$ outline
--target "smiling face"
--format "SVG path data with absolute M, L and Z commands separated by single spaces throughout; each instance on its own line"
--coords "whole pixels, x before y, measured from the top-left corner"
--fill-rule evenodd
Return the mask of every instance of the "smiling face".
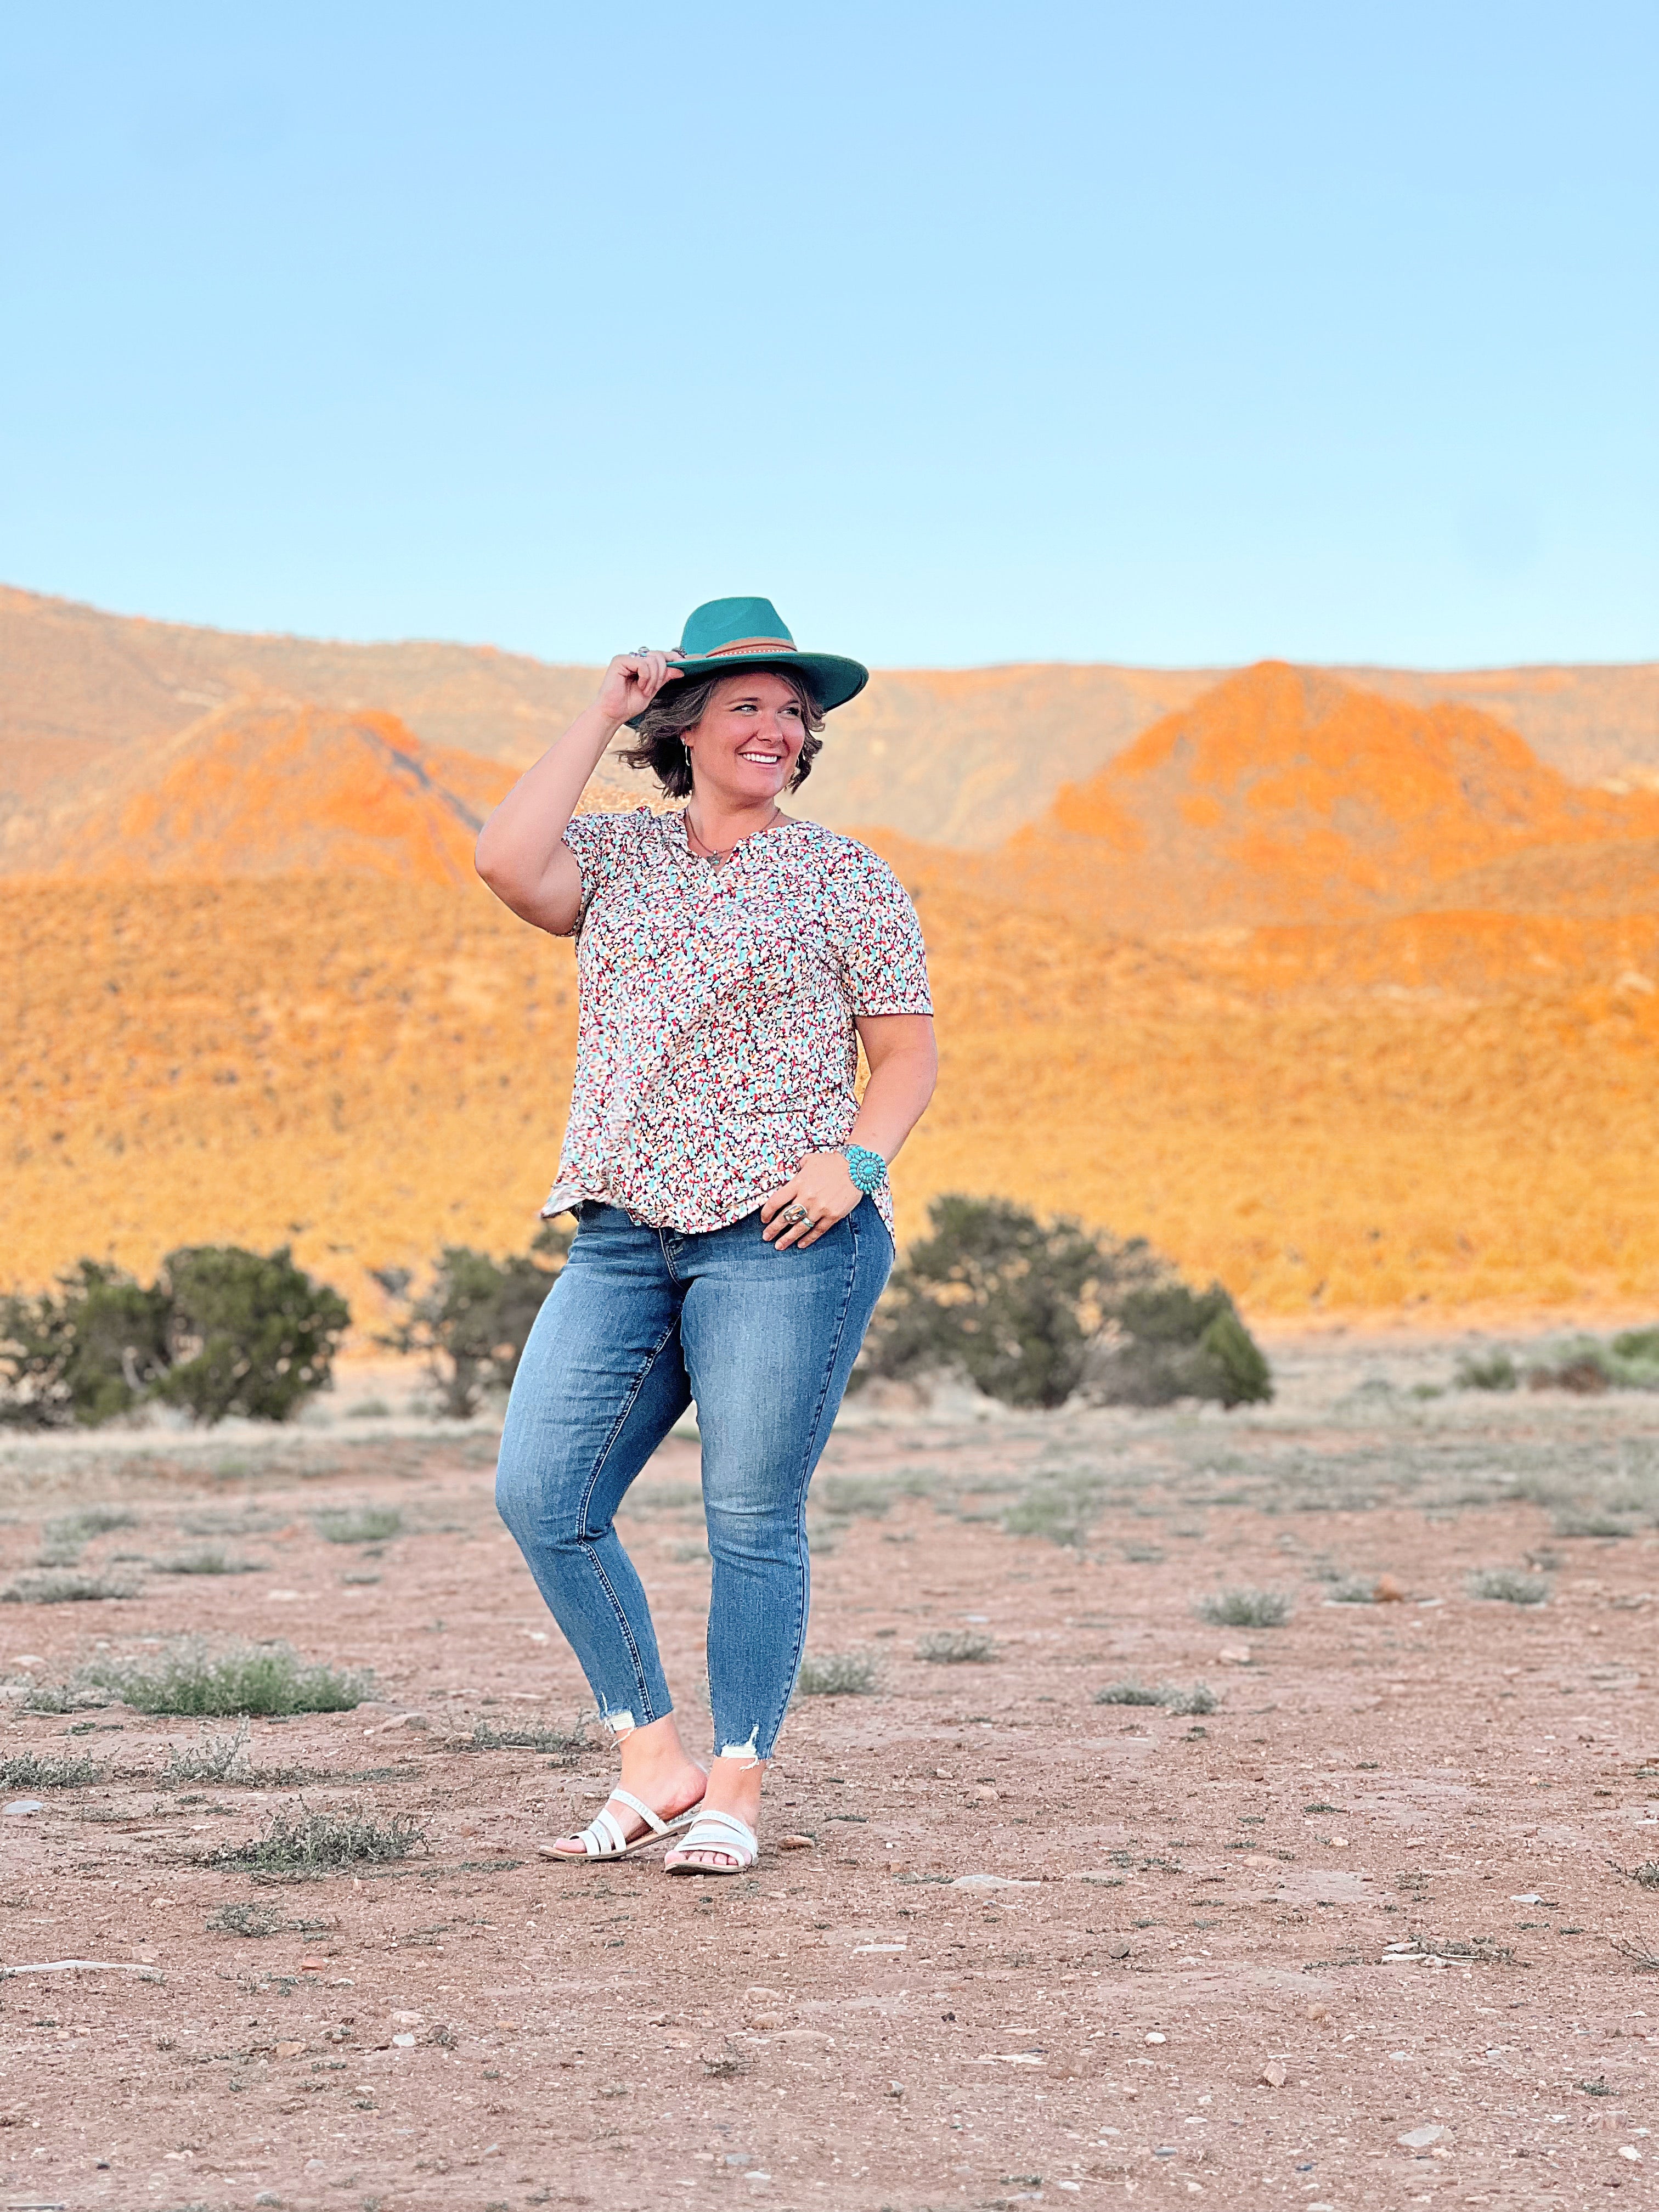
M 694 790 L 725 808 L 752 807 L 775 801 L 789 783 L 807 733 L 806 714 L 799 691 L 787 678 L 768 670 L 722 678 L 710 696 L 701 721 L 682 738 L 691 761 Z

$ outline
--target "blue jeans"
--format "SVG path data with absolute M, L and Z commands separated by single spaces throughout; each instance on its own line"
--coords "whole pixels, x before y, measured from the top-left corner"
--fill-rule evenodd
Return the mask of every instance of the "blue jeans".
M 892 1266 L 893 1245 L 875 1206 L 866 1201 L 807 1249 L 777 1250 L 763 1240 L 758 1212 L 714 1232 L 688 1233 L 638 1224 L 622 1209 L 585 1203 L 571 1252 L 533 1327 L 511 1393 L 498 1464 L 496 1503 L 614 1733 L 659 1720 L 672 1710 L 645 1594 L 612 1524 L 628 1487 L 692 1401 L 702 1437 L 703 1500 L 714 1571 L 706 1652 L 716 1750 L 721 1755 L 769 1759 L 793 1692 L 803 1651 L 810 1598 L 805 1499 L 872 1311 Z

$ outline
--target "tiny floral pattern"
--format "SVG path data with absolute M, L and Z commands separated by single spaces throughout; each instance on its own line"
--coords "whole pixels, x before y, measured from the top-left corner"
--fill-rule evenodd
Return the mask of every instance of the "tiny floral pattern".
M 578 933 L 580 1018 L 572 1105 L 548 1215 L 593 1200 L 623 1207 L 641 1222 L 696 1233 L 737 1222 L 794 1173 L 808 1153 L 844 1145 L 856 1117 L 857 1017 L 932 1012 L 922 935 L 908 896 L 886 864 L 863 845 L 806 820 L 790 820 L 745 839 L 720 867 L 690 853 L 681 811 L 657 814 L 644 807 L 628 813 L 578 815 L 564 834 L 580 872 L 584 903 Z M 890 1231 L 891 1203 L 885 1186 L 873 1196 Z

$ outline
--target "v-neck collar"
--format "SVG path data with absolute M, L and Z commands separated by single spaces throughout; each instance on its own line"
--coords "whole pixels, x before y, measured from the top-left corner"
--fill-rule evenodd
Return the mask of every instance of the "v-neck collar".
M 785 817 L 741 838 L 723 862 L 715 862 L 691 849 L 686 819 L 686 809 L 681 806 L 661 817 L 665 826 L 672 824 L 669 833 L 677 854 L 717 880 L 727 877 L 742 856 L 745 860 L 749 858 L 748 849 L 776 835 L 803 825 L 801 817 Z

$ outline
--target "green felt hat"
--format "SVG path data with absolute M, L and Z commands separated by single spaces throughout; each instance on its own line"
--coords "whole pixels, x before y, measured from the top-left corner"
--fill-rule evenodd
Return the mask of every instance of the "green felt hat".
M 869 670 L 849 658 L 799 650 L 770 600 L 760 598 L 728 598 L 708 602 L 696 608 L 686 620 L 680 643 L 682 659 L 672 664 L 685 680 L 760 666 L 804 675 L 823 709 L 826 712 L 850 701 L 868 682 Z

